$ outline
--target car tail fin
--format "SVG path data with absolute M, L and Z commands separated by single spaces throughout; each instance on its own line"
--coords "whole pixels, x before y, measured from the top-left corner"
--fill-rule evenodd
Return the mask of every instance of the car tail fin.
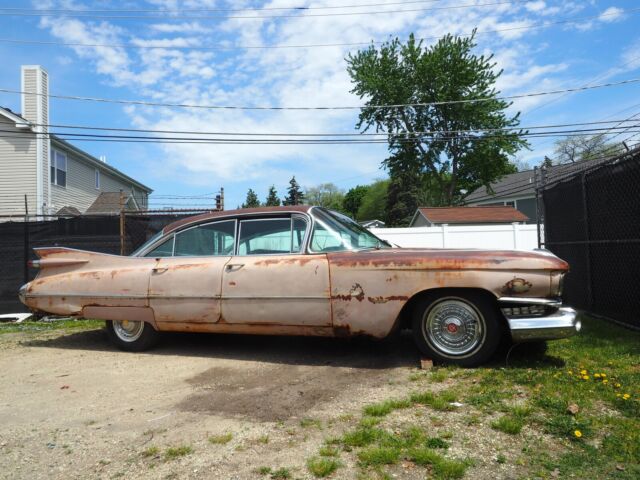
M 92 255 L 96 255 L 96 253 L 62 247 L 48 247 L 44 248 L 36 248 L 34 250 L 39 259 L 30 261 L 28 263 L 30 267 L 35 268 L 58 267 L 88 263 Z

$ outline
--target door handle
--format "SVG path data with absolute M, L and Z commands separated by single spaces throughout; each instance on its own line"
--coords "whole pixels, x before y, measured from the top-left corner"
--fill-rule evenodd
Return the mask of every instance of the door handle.
M 156 273 L 157 274 L 166 272 L 168 269 L 168 267 L 157 267 L 152 269 L 152 273 Z
M 227 264 L 225 268 L 229 271 L 233 270 L 237 270 L 241 269 L 244 265 L 245 264 Z

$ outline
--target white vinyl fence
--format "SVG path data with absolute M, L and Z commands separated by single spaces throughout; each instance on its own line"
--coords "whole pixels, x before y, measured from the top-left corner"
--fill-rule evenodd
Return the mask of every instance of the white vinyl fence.
M 532 250 L 538 247 L 537 234 L 537 226 L 529 224 L 502 224 L 498 225 L 453 226 L 447 225 L 432 227 L 398 228 L 372 228 L 371 232 L 381 238 L 401 247 L 408 248 L 467 248 L 521 250 Z

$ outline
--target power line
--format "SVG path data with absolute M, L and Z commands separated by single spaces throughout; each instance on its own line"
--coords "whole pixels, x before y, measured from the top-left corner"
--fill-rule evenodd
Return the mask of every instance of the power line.
M 82 141 L 162 144 L 166 143 L 183 144 L 253 145 L 292 145 L 347 144 L 388 144 L 388 139 L 326 138 L 318 139 L 268 139 L 226 138 L 222 137 L 214 138 L 168 137 L 122 135 L 85 134 L 71 133 L 51 133 L 34 132 L 26 134 L 42 138 L 63 137 L 68 140 Z M 524 138 L 580 136 L 587 136 L 611 129 L 610 128 L 570 130 L 533 132 L 512 133 Z M 454 139 L 471 141 L 484 140 L 506 135 L 509 133 L 492 133 L 480 136 L 464 135 L 447 136 L 434 133 L 432 141 L 441 141 Z M 17 134 L 11 130 L 0 130 L 0 133 L 9 133 L 0 137 L 25 139 L 25 134 Z M 395 143 L 415 143 L 416 138 L 394 138 Z M 629 127 L 616 127 L 624 130 L 629 133 Z
M 184 20 L 235 19 L 253 19 L 303 18 L 326 17 L 372 15 L 385 14 L 408 13 L 484 7 L 504 5 L 522 4 L 525 0 L 518 1 L 502 1 L 489 3 L 477 4 L 452 5 L 439 7 L 393 10 L 386 10 L 351 12 L 321 13 L 304 14 L 300 15 L 293 14 L 271 15 L 253 15 L 251 16 L 243 15 L 171 15 L 170 20 Z M 108 19 L 133 20 L 169 20 L 165 15 L 104 15 L 84 14 L 79 11 L 62 14 L 43 10 L 36 12 L 19 12 L 15 11 L 3 12 L 0 11 L 0 16 L 36 17 L 51 16 L 61 16 L 73 18 Z
M 307 48 L 350 47 L 382 44 L 386 41 L 346 42 L 342 43 L 338 42 L 321 44 L 241 45 L 192 46 L 182 45 L 169 46 L 165 45 L 141 45 L 133 43 L 123 43 L 119 44 L 99 43 L 59 42 L 0 38 L 0 42 L 26 45 L 84 47 L 94 48 L 98 47 L 115 48 L 150 49 L 185 50 L 219 51 L 261 49 L 284 49 Z M 528 25 L 488 30 L 479 30 L 474 33 L 479 35 L 536 29 L 551 26 L 569 24 L 598 19 L 609 16 L 624 14 L 636 14 L 640 8 L 635 8 L 611 13 L 603 13 L 595 16 L 569 17 L 559 20 Z M 429 36 L 416 39 L 420 41 L 436 40 L 442 38 L 439 36 Z M 454 35 L 461 36 L 470 36 L 475 32 L 462 32 Z
M 317 133 L 277 132 L 235 132 L 213 131 L 173 130 L 144 129 L 109 127 L 104 127 L 84 125 L 54 124 L 35 123 L 31 125 L 41 127 L 121 132 L 155 133 L 168 134 L 207 135 L 252 136 L 263 136 L 314 137 L 365 137 L 370 136 L 387 137 L 394 134 L 386 133 L 360 132 L 346 133 Z M 395 135 L 427 135 L 432 134 L 455 133 L 496 132 L 558 128 L 577 126 L 587 126 L 614 123 L 621 124 L 632 120 L 626 119 L 622 120 L 606 120 L 598 121 L 528 126 L 518 126 L 503 128 L 485 128 L 458 130 L 414 131 L 400 132 Z
M 72 9 L 62 9 L 46 8 L 40 9 L 13 7 L 0 7 L 0 11 L 50 12 L 55 13 L 128 13 L 160 13 L 165 14 L 170 13 L 193 12 L 232 12 L 255 11 L 267 11 L 298 10 L 302 11 L 311 10 L 321 10 L 386 6 L 391 6 L 412 4 L 433 3 L 439 2 L 443 0 L 413 0 L 411 1 L 405 1 L 382 3 L 374 3 L 326 6 L 306 6 L 260 7 L 232 8 L 188 8 L 174 9 L 170 8 L 164 9 Z
M 615 82 L 557 90 L 537 92 L 507 96 L 432 102 L 403 104 L 349 106 L 297 107 L 286 106 L 282 107 L 266 106 L 242 106 L 220 105 L 206 105 L 171 103 L 155 102 L 139 100 L 126 100 L 79 96 L 46 94 L 1 88 L 0 92 L 39 96 L 68 100 L 148 106 L 218 110 L 273 110 L 277 111 L 284 110 L 333 110 L 376 109 L 438 106 L 442 105 L 461 104 L 500 100 L 511 100 L 570 92 L 575 92 L 631 84 L 640 82 L 640 78 L 635 78 Z

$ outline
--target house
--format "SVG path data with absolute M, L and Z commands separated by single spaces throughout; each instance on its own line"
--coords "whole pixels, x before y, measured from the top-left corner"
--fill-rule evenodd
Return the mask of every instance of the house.
M 386 224 L 385 223 L 384 221 L 378 219 L 374 219 L 372 220 L 368 220 L 359 222 L 359 224 L 363 227 L 368 229 L 373 228 L 384 228 Z
M 476 207 L 462 206 L 460 207 L 421 207 L 417 209 L 410 223 L 409 227 L 426 227 L 444 225 L 471 225 L 494 224 L 526 223 L 528 217 L 511 206 L 478 206 Z
M 540 183 L 543 175 L 546 183 L 557 181 L 562 178 L 571 176 L 578 171 L 609 161 L 610 157 L 604 157 L 568 164 L 554 165 L 534 170 L 529 170 L 508 174 L 490 185 L 492 193 L 488 191 L 486 187 L 481 187 L 475 190 L 465 197 L 464 201 L 465 205 L 476 206 L 508 206 L 513 207 L 528 217 L 528 223 L 537 223 L 536 190 L 536 174 Z
M 11 215 L 20 216 L 25 215 L 25 197 L 29 215 L 47 215 L 58 214 L 71 215 L 89 213 L 117 213 L 123 200 L 126 209 L 143 210 L 147 208 L 149 195 L 152 189 L 54 134 L 49 134 L 48 74 L 41 66 L 22 66 L 22 86 L 21 113 L 16 113 L 7 108 L 0 107 L 0 167 L 0 215 L 7 216 Z

